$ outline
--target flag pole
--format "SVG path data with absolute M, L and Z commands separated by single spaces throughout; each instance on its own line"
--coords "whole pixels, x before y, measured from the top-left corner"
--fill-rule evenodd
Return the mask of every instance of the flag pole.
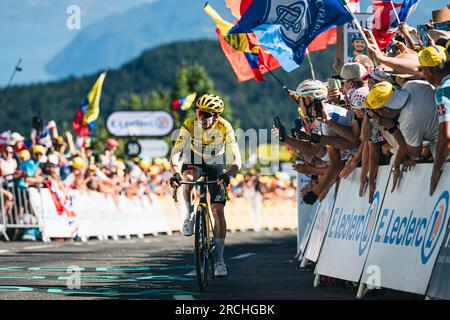
M 393 2 L 394 1 L 390 0 L 391 4 L 397 20 L 398 22 L 399 25 L 401 22 L 400 20 L 397 12 Z
M 306 56 L 310 67 L 311 73 L 313 80 L 316 80 L 315 74 L 311 58 L 310 57 L 310 53 L 308 49 L 306 49 Z
M 289 91 L 286 85 L 267 67 L 264 63 L 264 62 L 259 59 L 258 59 L 262 66 L 264 66 L 268 72 L 280 85 L 289 95 Z
M 366 43 L 367 46 L 369 46 L 369 42 L 364 32 L 363 31 L 361 26 L 358 20 L 352 11 L 349 7 L 346 1 L 345 0 L 341 0 L 341 2 L 343 5 L 351 15 L 353 19 L 353 20 L 356 25 L 358 29 L 358 30 L 363 38 L 363 39 Z

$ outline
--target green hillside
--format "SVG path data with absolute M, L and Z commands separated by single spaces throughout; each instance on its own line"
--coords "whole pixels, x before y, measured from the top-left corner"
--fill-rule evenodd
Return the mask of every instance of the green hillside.
M 271 126 L 273 116 L 278 115 L 286 121 L 296 116 L 296 108 L 283 90 L 270 75 L 266 75 L 264 84 L 253 81 L 238 83 L 232 70 L 221 50 L 218 41 L 200 40 L 202 41 L 177 42 L 144 52 L 141 56 L 116 70 L 110 70 L 104 84 L 101 105 L 101 115 L 105 120 L 108 114 L 117 109 L 120 99 L 129 97 L 131 93 L 143 95 L 156 88 L 171 88 L 176 74 L 180 67 L 198 64 L 204 67 L 213 81 L 217 90 L 229 96 L 233 106 L 233 115 L 240 120 L 242 128 L 266 128 Z M 59 123 L 63 122 L 70 123 L 77 107 L 94 82 L 98 74 L 79 78 L 70 78 L 55 82 L 12 87 L 6 91 L 0 91 L 2 116 L 0 120 L 0 131 L 10 129 L 28 133 L 32 116 L 40 111 L 44 120 L 54 119 Z M 332 72 L 331 64 L 335 53 L 335 48 L 331 46 L 328 50 L 311 54 L 317 78 L 323 80 Z M 274 72 L 290 87 L 295 88 L 300 81 L 310 76 L 308 64 L 304 63 L 301 67 L 289 74 L 280 69 Z

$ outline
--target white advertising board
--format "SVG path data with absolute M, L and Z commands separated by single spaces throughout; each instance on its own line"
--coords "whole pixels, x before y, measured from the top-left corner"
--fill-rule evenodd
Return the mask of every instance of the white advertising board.
M 309 205 L 304 202 L 301 197 L 301 189 L 308 184 L 311 180 L 311 176 L 299 173 L 297 177 L 297 181 L 298 189 L 297 187 L 298 205 L 298 217 L 297 240 L 297 253 L 303 253 L 306 247 L 307 241 L 311 232 L 311 228 L 314 220 L 314 214 L 316 213 L 319 203 L 318 201 L 313 205 Z
M 141 149 L 140 156 L 144 158 L 164 157 L 168 154 L 169 150 L 169 147 L 166 141 L 153 139 L 154 140 L 138 140 L 138 142 L 141 147 Z
M 314 222 L 310 237 L 306 248 L 304 257 L 309 260 L 315 262 L 317 261 L 328 226 L 335 201 L 336 185 L 334 184 L 330 189 L 326 197 L 320 204 L 316 213 Z
M 358 196 L 359 191 L 361 168 L 357 168 L 347 179 L 341 179 L 337 196 L 329 226 L 316 268 L 315 273 L 341 279 L 358 282 L 360 279 L 367 256 L 369 250 L 369 246 L 381 207 L 389 177 L 390 170 L 389 166 L 379 167 L 374 196 L 372 203 L 369 203 L 369 195 L 367 190 L 362 198 Z
M 162 111 L 118 111 L 120 112 L 115 112 L 110 115 L 107 120 L 107 129 L 112 135 L 119 136 L 163 136 L 167 135 L 172 131 L 174 124 L 173 117 L 168 112 Z
M 397 290 L 420 294 L 425 294 L 438 253 L 444 238 L 449 216 L 448 208 L 449 204 L 450 171 L 443 171 L 438 187 L 433 196 L 429 197 L 429 186 L 432 169 L 432 164 L 417 164 L 413 171 L 404 174 L 399 189 L 392 193 L 387 191 L 375 230 L 372 242 L 364 269 L 375 266 L 379 270 L 380 286 Z M 369 282 L 371 275 L 363 273 L 362 281 L 367 284 L 374 284 Z

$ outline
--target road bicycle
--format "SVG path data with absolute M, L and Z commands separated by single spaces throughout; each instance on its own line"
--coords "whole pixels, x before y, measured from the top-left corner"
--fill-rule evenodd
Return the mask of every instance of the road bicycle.
M 191 182 L 186 181 L 182 181 L 181 184 L 199 186 L 199 202 L 195 212 L 194 244 L 194 248 L 196 269 L 196 275 L 199 287 L 203 293 L 208 285 L 208 282 L 214 278 L 214 255 L 215 251 L 214 230 L 209 208 L 210 208 L 207 193 L 207 185 L 217 184 L 217 181 L 207 181 L 207 175 L 205 171 L 201 177 L 195 181 Z M 173 198 L 177 203 L 177 191 L 178 187 L 173 189 Z M 223 187 L 224 192 L 227 200 L 229 200 L 227 189 Z

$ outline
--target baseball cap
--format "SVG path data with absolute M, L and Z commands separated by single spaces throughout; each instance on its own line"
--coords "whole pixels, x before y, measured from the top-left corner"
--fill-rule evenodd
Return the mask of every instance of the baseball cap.
M 424 67 L 436 67 L 446 62 L 447 58 L 447 53 L 445 48 L 441 46 L 435 45 L 437 46 L 430 46 L 420 51 L 418 57 L 420 65 Z
M 353 63 L 348 63 L 343 66 L 340 75 L 344 80 L 360 80 L 362 76 L 366 74 L 367 72 L 366 68 L 361 64 L 359 63 L 355 63 L 351 62 Z
M 373 71 L 367 73 L 361 77 L 361 80 L 366 80 L 370 78 L 375 80 L 378 81 L 386 81 L 388 80 L 390 76 L 388 72 L 392 72 L 392 69 L 384 65 L 380 65 L 376 67 L 372 70 Z
M 38 153 L 44 155 L 46 152 L 46 148 L 42 145 L 36 145 L 34 146 L 33 147 L 33 153 L 38 154 Z
M 382 107 L 386 107 L 392 109 L 400 109 L 404 106 L 407 101 L 409 97 L 409 93 L 403 90 L 394 88 L 392 84 L 386 81 L 383 81 L 376 84 L 368 93 L 367 98 L 364 102 L 364 106 L 370 109 L 377 109 Z
M 24 137 L 17 132 L 13 132 L 10 137 L 9 141 L 8 142 L 9 145 L 14 145 L 18 142 L 24 141 Z
M 361 88 L 353 89 L 353 88 L 348 91 L 348 95 L 351 106 L 355 109 L 363 109 L 364 107 L 364 102 L 366 99 L 369 92 L 369 88 L 367 87 L 359 87 Z
M 55 154 L 50 154 L 48 157 L 48 163 L 49 163 L 54 166 L 58 166 L 59 162 L 59 157 Z
M 364 40 L 360 33 L 357 33 L 353 34 L 351 41 L 354 42 L 352 41 L 359 40 Z

